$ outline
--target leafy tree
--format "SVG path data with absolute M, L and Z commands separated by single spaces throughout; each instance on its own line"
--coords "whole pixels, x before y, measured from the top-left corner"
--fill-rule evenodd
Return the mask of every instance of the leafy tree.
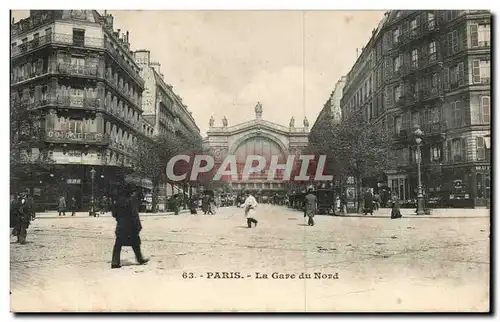
M 39 111 L 30 109 L 28 102 L 18 99 L 17 95 L 12 95 L 10 107 L 10 178 L 11 192 L 15 192 L 23 189 L 29 188 L 30 181 L 44 173 L 48 172 L 53 162 L 47 155 L 47 150 L 44 150 L 43 139 L 44 131 L 42 130 L 43 118 Z
M 144 137 L 139 140 L 135 150 L 135 159 L 133 162 L 133 167 L 135 175 L 141 178 L 146 178 L 151 180 L 153 188 L 152 194 L 153 204 L 153 209 L 155 209 L 158 202 L 159 186 L 161 182 L 168 182 L 173 183 L 166 177 L 166 167 L 170 159 L 176 155 L 182 154 L 191 155 L 201 150 L 201 140 L 194 136 L 191 138 L 182 137 L 174 134 L 156 136 L 154 139 Z M 184 173 L 189 169 L 185 163 L 181 163 L 173 169 L 176 174 Z M 187 180 L 181 183 L 185 184 Z M 188 172 L 187 178 L 190 177 Z
M 391 146 L 392 140 L 385 129 L 374 123 L 366 121 L 361 111 L 358 111 L 346 117 L 341 122 L 335 123 L 332 119 L 326 118 L 320 120 L 316 131 L 310 140 L 310 148 L 318 153 L 327 155 L 327 162 L 325 166 L 328 172 L 340 178 L 344 178 L 348 176 L 353 176 L 357 184 L 358 197 L 360 194 L 362 179 L 373 177 L 392 168 L 395 162 Z

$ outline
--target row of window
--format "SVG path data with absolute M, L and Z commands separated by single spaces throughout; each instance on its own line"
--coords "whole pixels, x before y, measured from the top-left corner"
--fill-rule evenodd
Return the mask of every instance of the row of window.
M 394 118 L 394 133 L 399 134 L 404 129 L 409 129 L 414 127 L 437 123 L 442 121 L 446 118 L 448 127 L 453 128 L 460 127 L 466 124 L 465 109 L 462 101 L 458 100 L 450 103 L 445 109 L 445 114 L 443 115 L 442 109 L 438 107 L 434 107 L 420 112 L 412 112 L 414 113 L 407 112 Z M 477 124 L 486 124 L 490 123 L 490 96 L 481 96 L 476 119 Z
M 356 92 L 353 96 L 348 103 L 349 108 L 356 108 L 364 104 L 368 98 L 369 98 L 372 93 L 373 84 L 372 83 L 372 77 L 370 76 L 364 83 Z
M 447 160 L 451 162 L 462 162 L 467 160 L 467 144 L 465 138 L 456 138 L 446 142 L 447 152 Z M 468 148 L 475 150 L 475 161 L 481 161 L 488 160 L 491 146 L 490 138 L 488 137 L 479 136 L 473 141 L 474 146 Z M 432 162 L 443 162 L 443 148 L 441 144 L 431 144 L 430 146 L 421 146 L 421 158 L 423 163 Z M 415 164 L 418 160 L 418 155 L 415 147 L 401 149 L 396 151 L 396 155 L 401 165 Z
M 417 33 L 418 29 L 421 24 L 421 19 L 425 24 L 429 31 L 435 28 L 436 24 L 435 14 L 431 12 L 427 12 L 422 14 L 422 16 L 417 16 L 409 22 L 409 26 L 406 21 L 402 26 L 398 26 L 392 30 L 392 44 L 394 45 L 398 44 L 401 39 L 401 36 L 407 33 L 407 29 L 413 35 Z

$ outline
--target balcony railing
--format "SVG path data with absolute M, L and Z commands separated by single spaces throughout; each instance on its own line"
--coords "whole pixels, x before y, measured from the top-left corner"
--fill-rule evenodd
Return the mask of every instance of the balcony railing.
M 423 131 L 424 135 L 433 135 L 440 134 L 446 131 L 447 128 L 445 120 L 440 122 L 429 123 L 422 125 L 421 131 L 422 130 Z
M 69 143 L 92 144 L 109 144 L 109 135 L 101 133 L 93 132 L 75 132 L 68 130 L 59 130 L 47 129 L 45 137 L 46 141 L 50 142 L 63 143 Z
M 396 139 L 401 140 L 408 140 L 410 138 L 411 134 L 410 129 L 400 129 L 400 131 L 396 133 L 395 134 Z
M 420 90 L 418 94 L 418 97 L 419 101 L 426 101 L 431 100 L 437 98 L 443 97 L 443 95 L 444 95 L 442 90 L 439 86 L 435 86 L 427 89 Z
M 65 74 L 70 75 L 81 76 L 98 77 L 102 77 L 98 71 L 98 70 L 97 66 L 92 66 L 92 67 L 73 64 L 63 63 L 59 63 L 56 69 L 57 73 Z
M 47 44 L 56 44 L 79 47 L 84 46 L 82 47 L 97 48 L 104 48 L 104 38 L 85 37 L 83 42 L 79 41 L 75 43 L 72 34 L 57 33 L 53 33 L 32 40 L 21 44 L 11 48 L 11 57 L 13 58 L 29 52 Z
M 112 57 L 117 61 L 122 68 L 126 70 L 131 77 L 142 87 L 144 87 L 144 80 L 140 77 L 139 73 L 132 69 L 129 65 L 129 63 L 122 58 L 121 53 L 118 52 L 111 44 L 111 43 L 106 41 L 104 44 L 105 48 L 110 52 Z
M 51 68 L 43 70 L 38 70 L 22 75 L 18 75 L 15 79 L 13 76 L 11 85 L 15 85 L 22 82 L 44 75 L 55 74 L 61 74 L 75 76 L 98 77 L 98 78 L 102 77 L 99 72 L 97 67 L 91 67 L 72 64 L 59 63 L 54 70 Z
M 63 96 L 58 96 L 56 99 L 56 104 L 59 106 L 63 106 L 77 108 L 98 108 L 99 106 L 99 99 L 93 98 L 87 98 L 79 96 L 67 95 L 61 95 Z

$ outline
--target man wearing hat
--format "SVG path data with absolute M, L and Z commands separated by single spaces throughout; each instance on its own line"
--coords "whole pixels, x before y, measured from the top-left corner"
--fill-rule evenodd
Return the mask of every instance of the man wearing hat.
M 115 244 L 113 249 L 111 269 L 112 269 L 121 267 L 120 256 L 122 246 L 131 246 L 135 254 L 137 262 L 141 265 L 145 264 L 150 260 L 143 257 L 140 246 L 141 244 L 141 240 L 139 235 L 142 228 L 139 216 L 139 207 L 138 196 L 136 192 L 136 188 L 134 184 L 125 182 L 120 189 L 116 202 L 113 206 L 112 215 L 116 220 L 117 223 L 115 232 L 116 236 Z
M 16 234 L 18 243 L 22 244 L 26 244 L 27 230 L 31 221 L 34 217 L 34 208 L 33 204 L 32 199 L 28 197 L 28 193 L 24 192 L 21 192 L 17 205 L 17 226 L 15 229 Z
M 244 203 L 240 206 L 245 210 L 245 216 L 247 220 L 247 222 L 248 228 L 252 228 L 252 223 L 254 223 L 256 228 L 258 222 L 256 219 L 256 208 L 258 204 L 255 198 L 251 195 L 249 191 L 246 191 L 245 194 L 246 198 Z
M 306 196 L 305 197 L 305 213 L 308 217 L 308 225 L 310 226 L 314 226 L 314 219 L 313 219 L 316 213 L 317 209 L 317 199 L 313 191 L 313 187 L 308 187 Z

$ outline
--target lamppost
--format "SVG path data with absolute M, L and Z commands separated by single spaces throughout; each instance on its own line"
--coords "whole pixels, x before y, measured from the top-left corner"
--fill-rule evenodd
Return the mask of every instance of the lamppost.
M 421 176 L 421 148 L 420 148 L 422 141 L 423 131 L 418 128 L 417 128 L 414 133 L 415 137 L 416 145 L 417 150 L 416 151 L 417 166 L 418 182 L 417 206 L 417 212 L 416 210 L 417 215 L 424 215 L 425 213 L 424 207 L 425 207 L 424 203 L 424 199 L 422 187 Z
M 91 206 L 89 214 L 89 216 L 96 216 L 95 209 L 94 190 L 94 183 L 96 171 L 93 167 L 90 171 L 91 175 Z

